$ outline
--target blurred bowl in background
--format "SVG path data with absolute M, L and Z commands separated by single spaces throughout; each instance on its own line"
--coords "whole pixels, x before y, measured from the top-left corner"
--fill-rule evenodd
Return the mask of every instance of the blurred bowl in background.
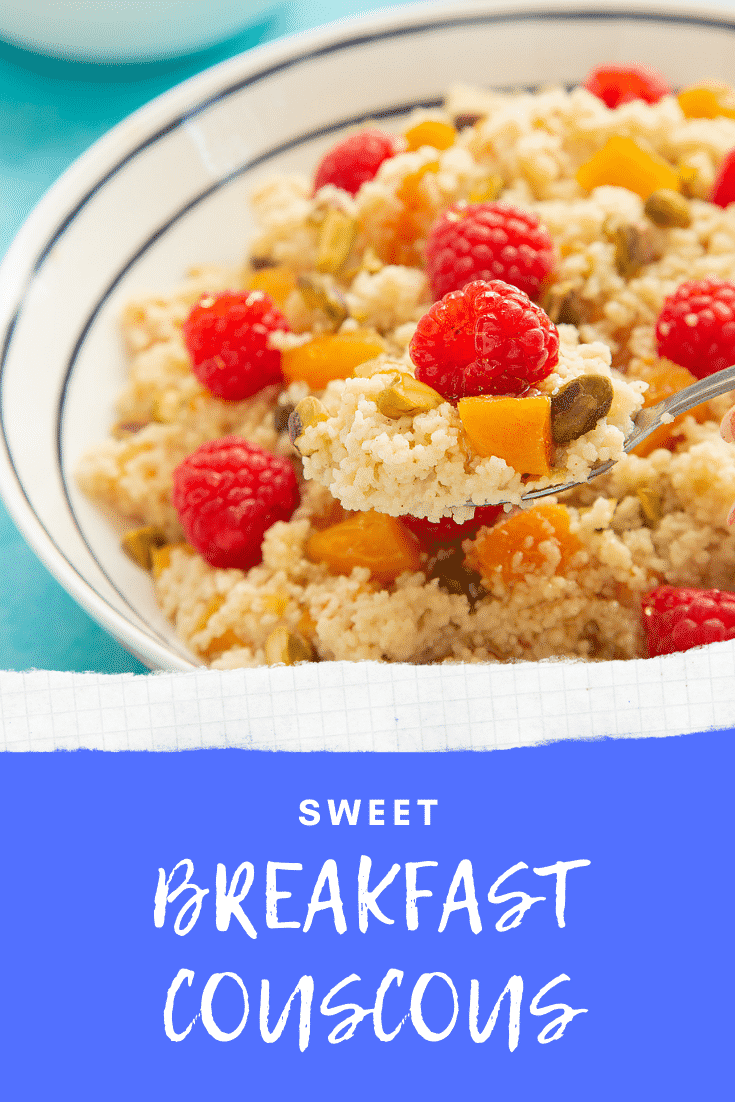
M 103 63 L 147 61 L 184 54 L 208 47 L 244 29 L 281 5 L 281 0 L 72 0 L 26 0 L 20 5 L 0 5 L 0 36 L 15 45 L 38 52 L 72 60 Z

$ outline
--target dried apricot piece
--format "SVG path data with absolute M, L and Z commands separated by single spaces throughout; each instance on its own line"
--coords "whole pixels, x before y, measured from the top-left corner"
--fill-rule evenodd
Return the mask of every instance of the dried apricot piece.
M 439 172 L 439 161 L 431 161 L 415 171 L 406 175 L 396 191 L 396 197 L 401 204 L 401 209 L 386 225 L 387 237 L 378 247 L 380 258 L 384 263 L 391 264 L 417 265 L 423 262 L 416 244 L 417 240 L 425 236 L 434 217 L 426 192 L 422 184 L 423 178 L 430 174 Z
M 552 441 L 551 424 L 551 398 L 544 396 L 519 398 L 482 395 L 460 399 L 457 409 L 469 441 L 476 452 L 483 457 L 496 456 L 520 473 L 537 476 L 550 474 Z
M 279 307 L 283 307 L 287 299 L 296 286 L 296 276 L 292 269 L 282 264 L 270 267 L 265 267 L 252 273 L 248 279 L 247 290 L 259 290 L 269 295 Z
M 482 577 L 490 581 L 499 574 L 503 581 L 508 584 L 541 569 L 552 560 L 549 553 L 553 554 L 551 545 L 558 550 L 560 557 L 555 567 L 555 572 L 564 572 L 572 557 L 583 547 L 578 538 L 570 532 L 570 515 L 565 506 L 557 504 L 544 504 L 522 511 L 496 523 L 492 528 L 483 529 L 474 543 L 467 561 L 479 571 Z
M 226 651 L 236 647 L 244 645 L 243 641 L 231 628 L 227 628 L 221 635 L 211 640 L 209 644 L 200 652 L 202 656 L 210 660 L 218 657 Z
M 332 574 L 350 574 L 355 566 L 367 567 L 375 579 L 385 584 L 394 581 L 402 572 L 420 570 L 421 557 L 419 543 L 396 518 L 373 511 L 356 514 L 334 526 L 312 533 L 306 545 L 307 558 L 315 562 L 324 562 Z
M 282 372 L 287 382 L 306 381 L 313 390 L 323 390 L 330 380 L 349 378 L 355 367 L 380 355 L 384 350 L 383 342 L 375 332 L 356 330 L 351 332 L 318 336 L 300 347 L 287 350 L 282 353 Z
M 397 189 L 396 196 L 407 208 L 415 210 L 425 206 L 425 197 L 420 186 L 423 179 L 427 174 L 439 172 L 439 161 L 432 161 L 425 164 L 415 171 L 406 175 Z
M 586 191 L 604 185 L 623 187 L 636 193 L 645 201 L 652 192 L 662 189 L 680 191 L 680 179 L 676 171 L 668 162 L 642 148 L 631 138 L 613 135 L 601 150 L 579 168 L 575 178 Z
M 735 118 L 735 89 L 725 83 L 716 81 L 706 81 L 701 84 L 685 88 L 677 97 L 679 104 L 684 115 L 688 118 L 704 118 L 711 119 L 721 116 Z
M 415 151 L 424 146 L 429 146 L 439 150 L 445 150 L 452 146 L 456 140 L 457 132 L 451 124 L 437 120 L 428 119 L 415 125 L 403 132 L 408 144 L 407 147 L 408 151 Z
M 642 376 L 650 385 L 644 396 L 644 408 L 650 407 L 697 382 L 697 378 L 687 369 L 662 357 L 643 372 Z M 632 454 L 645 458 L 658 448 L 673 448 L 677 441 L 677 428 L 686 416 L 693 416 L 700 424 L 712 418 L 709 404 L 705 402 L 667 424 L 662 425 L 640 444 L 632 450 Z

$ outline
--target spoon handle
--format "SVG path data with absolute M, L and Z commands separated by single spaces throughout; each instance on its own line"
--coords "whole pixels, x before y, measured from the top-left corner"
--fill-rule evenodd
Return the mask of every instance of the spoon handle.
M 735 388 L 735 365 L 713 374 L 670 396 L 654 406 L 642 409 L 635 419 L 635 427 L 624 443 L 625 452 L 629 452 L 646 438 L 663 423 L 662 418 L 667 415 L 667 422 L 708 400 L 719 396 Z
M 624 449 L 627 454 L 663 423 L 669 423 L 680 414 L 687 412 L 708 400 L 719 396 L 735 389 L 735 366 L 731 366 L 713 374 L 670 396 L 654 406 L 640 410 L 634 420 L 634 428 L 624 442 Z M 529 492 L 522 497 L 524 502 L 535 500 L 573 488 L 580 483 L 568 482 Z M 607 472 L 614 466 L 615 460 L 608 460 L 592 470 L 587 479 L 589 481 Z M 661 419 L 667 418 L 666 422 Z

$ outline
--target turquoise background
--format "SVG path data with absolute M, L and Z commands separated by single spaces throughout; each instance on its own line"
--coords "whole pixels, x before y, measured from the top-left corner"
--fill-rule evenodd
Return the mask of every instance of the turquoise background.
M 34 54 L 0 42 L 0 256 L 4 254 L 18 228 L 53 181 L 100 136 L 134 110 L 185 79 L 221 61 L 275 38 L 387 5 L 376 3 L 315 1 L 284 4 L 271 18 L 206 51 L 157 63 L 108 65 L 73 63 Z M 0 502 L 0 669 L 26 670 L 31 668 L 112 673 L 144 673 L 147 669 L 89 617 L 60 586 L 33 555 Z

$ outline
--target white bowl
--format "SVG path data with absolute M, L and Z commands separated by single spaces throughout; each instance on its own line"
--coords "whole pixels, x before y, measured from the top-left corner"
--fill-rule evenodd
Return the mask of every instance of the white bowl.
M 344 128 L 366 118 L 394 121 L 416 105 L 436 103 L 448 83 L 458 80 L 503 87 L 578 82 L 597 62 L 637 61 L 662 69 L 676 85 L 710 76 L 735 83 L 735 24 L 715 13 L 551 5 L 539 12 L 529 4 L 445 3 L 384 11 L 261 47 L 191 79 L 135 113 L 98 142 L 63 175 L 30 215 L 0 269 L 0 327 L 2 355 L 0 413 L 5 452 L 0 463 L 0 489 L 17 524 L 46 566 L 91 615 L 152 668 L 187 669 L 196 665 L 154 603 L 149 579 L 122 554 L 114 527 L 76 488 L 73 473 L 83 451 L 106 435 L 126 369 L 116 330 L 122 304 L 139 291 L 173 287 L 190 264 L 203 261 L 234 262 L 242 258 L 250 229 L 245 198 L 255 182 L 278 171 L 309 168 Z
M 39 52 L 70 59 L 96 62 L 143 61 L 182 54 L 204 48 L 240 31 L 279 5 L 277 0 L 132 0 L 76 0 L 72 3 L 64 3 L 59 0 L 24 0 L 22 4 L 0 6 L 0 36 L 17 45 Z

